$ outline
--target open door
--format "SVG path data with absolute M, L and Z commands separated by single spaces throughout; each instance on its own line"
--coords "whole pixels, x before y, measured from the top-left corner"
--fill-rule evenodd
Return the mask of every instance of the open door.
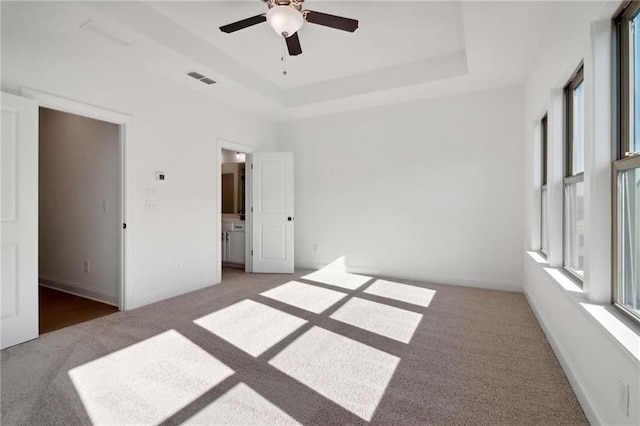
M 0 212 L 1 256 L 1 309 L 0 313 L 1 333 L 1 349 L 39 337 L 38 335 L 38 104 L 34 101 L 2 92 L 1 98 L 2 121 L 1 146 L 1 205 Z
M 294 203 L 293 180 L 293 153 L 255 153 L 251 155 L 252 179 L 252 199 L 253 253 L 252 258 L 253 272 L 260 273 L 294 273 Z

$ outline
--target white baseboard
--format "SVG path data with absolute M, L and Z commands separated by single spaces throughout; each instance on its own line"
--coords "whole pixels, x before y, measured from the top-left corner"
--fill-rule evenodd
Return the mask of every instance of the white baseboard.
M 571 386 L 587 418 L 592 425 L 603 425 L 605 424 L 595 407 L 595 405 L 579 378 L 575 373 L 570 363 L 565 356 L 553 333 L 549 328 L 525 289 L 524 294 L 526 299 L 543 331 Z
M 88 287 L 82 284 L 56 278 L 41 276 L 39 276 L 39 283 L 43 286 L 78 296 L 115 306 L 119 306 L 119 298 L 117 294 Z
M 355 265 L 349 265 L 348 270 L 349 273 L 360 274 L 369 276 L 393 278 L 420 281 L 427 283 L 452 285 L 485 289 L 518 292 L 523 292 L 523 286 L 518 284 L 499 282 L 488 280 L 475 280 L 451 277 L 435 276 L 420 274 L 406 274 L 406 271 L 382 271 Z M 308 264 L 303 263 L 296 264 L 296 268 L 317 270 L 326 267 L 326 264 Z
M 222 281 L 215 282 L 208 281 L 197 283 L 190 285 L 183 286 L 166 291 L 155 293 L 151 296 L 138 298 L 134 300 L 130 300 L 128 304 L 127 310 L 134 309 L 181 295 L 207 287 L 218 284 Z

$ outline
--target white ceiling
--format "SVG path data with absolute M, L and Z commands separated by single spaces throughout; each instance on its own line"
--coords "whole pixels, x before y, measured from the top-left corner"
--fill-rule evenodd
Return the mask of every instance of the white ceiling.
M 328 2 L 320 0 L 308 0 L 302 5 L 307 9 L 358 19 L 360 24 L 356 32 L 350 33 L 307 23 L 298 32 L 303 51 L 303 55 L 287 58 L 287 75 L 283 76 L 281 63 L 282 39 L 266 22 L 231 34 L 222 33 L 219 26 L 266 12 L 268 7 L 260 0 L 239 2 L 202 2 L 189 4 L 172 2 L 146 3 L 156 10 L 241 62 L 248 67 L 284 89 L 288 89 L 376 70 L 382 67 L 396 66 L 463 50 L 464 46 L 458 3 L 386 3 Z
M 306 0 L 302 8 L 358 19 L 359 27 L 355 34 L 306 23 L 299 32 L 303 55 L 286 58 L 287 76 L 282 75 L 282 41 L 266 23 L 229 34 L 222 33 L 217 27 L 267 11 L 266 5 L 260 0 L 238 0 L 233 1 L 92 2 L 2 3 L 2 13 L 36 26 L 43 31 L 53 31 L 92 44 L 126 63 L 142 66 L 192 90 L 197 90 L 241 108 L 256 111 L 278 120 L 292 119 L 522 83 L 545 30 L 545 24 L 554 8 L 554 2 L 474 2 L 389 1 L 385 2 Z M 197 71 L 216 80 L 218 84 L 207 86 L 184 75 L 190 71 Z M 99 32 L 110 33 L 131 44 L 126 47 L 100 36 Z M 90 18 L 91 24 L 78 28 Z

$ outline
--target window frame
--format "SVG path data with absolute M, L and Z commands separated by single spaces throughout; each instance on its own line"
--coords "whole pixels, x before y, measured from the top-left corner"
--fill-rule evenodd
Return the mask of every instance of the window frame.
M 633 87 L 631 67 L 631 50 L 630 35 L 628 23 L 640 13 L 640 1 L 629 1 L 624 4 L 614 19 L 616 41 L 614 67 L 615 89 L 616 100 L 614 104 L 615 110 L 614 149 L 614 160 L 612 166 L 612 282 L 611 301 L 614 306 L 633 320 L 640 323 L 640 315 L 632 311 L 619 301 L 620 284 L 619 279 L 619 243 L 620 213 L 618 205 L 620 196 L 619 189 L 619 179 L 622 173 L 628 170 L 640 168 L 640 151 L 632 152 L 632 135 L 631 126 L 634 115 L 631 91 Z
M 618 139 L 616 145 L 616 160 L 628 158 L 639 154 L 632 152 L 631 145 L 631 122 L 634 111 L 630 96 L 624 96 L 630 94 L 632 88 L 630 66 L 630 50 L 631 46 L 629 42 L 630 36 L 628 28 L 625 24 L 630 22 L 634 17 L 640 13 L 640 1 L 631 1 L 626 4 L 621 13 L 617 16 L 615 20 L 617 40 L 617 80 L 618 93 L 617 93 L 619 113 L 617 118 L 618 130 Z
M 584 170 L 574 174 L 573 169 L 573 109 L 572 94 L 575 89 L 584 83 L 584 67 L 582 63 L 573 75 L 565 87 L 565 98 L 566 120 L 565 151 L 565 177 L 576 176 L 584 173 Z
M 584 84 L 584 65 L 582 62 L 573 74 L 564 88 L 565 117 L 564 154 L 564 165 L 562 215 L 562 260 L 563 269 L 578 281 L 578 285 L 582 286 L 584 278 L 578 274 L 575 270 L 567 265 L 567 243 L 566 239 L 567 235 L 567 186 L 574 184 L 584 182 L 584 170 L 574 174 L 573 171 L 573 125 L 573 92 L 580 84 Z
M 541 125 L 541 181 L 540 204 L 541 213 L 540 220 L 540 251 L 543 255 L 548 256 L 548 246 L 549 242 L 548 233 L 548 220 L 547 213 L 545 210 L 544 196 L 547 195 L 547 201 L 546 205 L 548 206 L 548 175 L 547 177 L 548 169 L 548 115 L 546 112 L 540 121 Z M 544 247 L 545 235 L 546 232 L 546 237 L 547 247 Z M 542 225 L 546 223 L 546 227 Z

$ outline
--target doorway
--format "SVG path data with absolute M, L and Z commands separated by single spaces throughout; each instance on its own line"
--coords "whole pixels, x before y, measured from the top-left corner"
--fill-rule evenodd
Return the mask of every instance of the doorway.
M 218 282 L 222 281 L 222 268 L 224 256 L 236 246 L 229 242 L 234 235 L 230 230 L 238 230 L 238 226 L 244 229 L 245 262 L 244 266 L 245 272 L 258 273 L 294 273 L 294 221 L 293 152 L 262 152 L 252 153 L 250 148 L 228 141 L 218 140 L 218 168 L 217 179 L 218 197 L 219 248 L 216 261 Z M 245 202 L 246 209 L 245 222 L 238 217 L 224 218 L 222 206 L 222 181 L 223 150 L 231 151 L 235 155 L 247 154 Z
M 219 281 L 223 281 L 247 273 L 251 272 L 251 230 L 249 201 L 251 188 L 250 171 L 250 156 L 252 149 L 247 146 L 220 139 L 216 142 L 218 146 L 218 205 L 219 241 L 218 260 L 217 264 Z
M 121 300 L 122 255 L 121 250 L 122 175 L 121 164 L 121 130 L 120 125 L 50 108 L 39 107 L 39 230 L 38 234 L 39 248 L 38 276 L 40 285 L 39 294 L 40 334 L 119 311 Z

